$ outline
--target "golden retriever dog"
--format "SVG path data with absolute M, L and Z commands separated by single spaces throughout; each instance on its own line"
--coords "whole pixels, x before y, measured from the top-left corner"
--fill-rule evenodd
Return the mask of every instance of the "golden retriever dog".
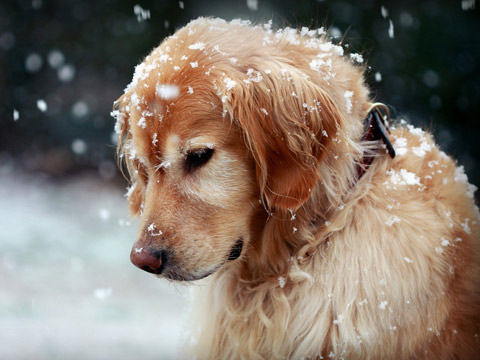
M 116 127 L 120 137 L 119 156 L 126 162 L 132 185 L 127 193 L 132 213 L 141 216 L 141 226 L 130 259 L 139 268 L 169 280 L 195 282 L 196 293 L 184 358 L 214 359 L 478 359 L 480 355 L 480 233 L 478 209 L 474 203 L 475 186 L 469 184 L 463 168 L 438 148 L 430 134 L 403 121 L 393 122 L 387 131 L 388 112 L 385 106 L 373 103 L 363 77 L 364 66 L 361 55 L 344 53 L 343 47 L 332 43 L 321 29 L 271 29 L 271 23 L 255 26 L 246 21 L 199 18 L 166 39 L 136 67 L 133 79 L 115 105 Z

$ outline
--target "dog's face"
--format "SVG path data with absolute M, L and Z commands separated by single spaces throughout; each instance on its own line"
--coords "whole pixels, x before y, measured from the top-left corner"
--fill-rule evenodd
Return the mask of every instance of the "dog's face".
M 341 143 L 341 135 L 338 131 L 342 121 L 342 115 L 335 102 L 319 84 L 328 87 L 328 74 L 319 78 L 319 70 L 309 63 L 319 50 L 302 47 L 303 52 L 288 51 L 292 33 L 288 32 L 279 37 L 263 29 L 206 19 L 194 21 L 165 41 L 147 57 L 136 70 L 133 80 L 122 97 L 116 103 L 117 127 L 121 140 L 120 154 L 125 158 L 133 184 L 129 192 L 130 210 L 142 218 L 138 238 L 131 252 L 131 261 L 142 269 L 175 280 L 195 280 L 207 276 L 228 262 L 241 256 L 254 236 L 259 236 L 262 227 L 257 224 L 266 219 L 265 207 L 272 211 L 285 212 L 297 209 L 306 201 L 318 181 L 318 165 L 335 137 Z M 330 50 L 321 59 L 339 61 L 339 56 Z M 348 81 L 361 81 L 361 76 L 349 75 Z
M 131 143 L 125 145 L 136 151 L 132 159 L 133 171 L 137 180 L 131 196 L 132 211 L 141 213 L 142 221 L 138 238 L 132 250 L 131 259 L 134 264 L 143 269 L 176 280 L 195 280 L 209 275 L 226 262 L 240 257 L 244 243 L 248 243 L 250 236 L 250 222 L 257 207 L 259 194 L 254 177 L 254 161 L 244 147 L 239 130 L 221 116 L 221 103 L 196 87 L 193 95 L 180 85 L 179 89 L 172 87 L 172 91 L 180 93 L 175 99 L 154 99 L 137 105 L 140 109 L 131 109 L 130 120 Z M 153 113 L 146 127 L 137 126 L 144 111 Z

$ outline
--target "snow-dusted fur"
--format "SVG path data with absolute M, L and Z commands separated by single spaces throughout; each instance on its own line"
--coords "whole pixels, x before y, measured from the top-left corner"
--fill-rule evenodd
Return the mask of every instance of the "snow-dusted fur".
M 319 30 L 271 29 L 270 25 L 252 26 L 248 22 L 198 18 L 168 38 L 137 67 L 133 80 L 116 104 L 117 128 L 121 138 L 120 155 L 126 159 L 133 184 L 128 193 L 132 212 L 143 217 L 139 237 L 131 252 L 168 251 L 169 256 L 161 276 L 175 280 L 195 280 L 211 274 L 196 284 L 191 331 L 183 350 L 198 359 L 421 359 L 472 359 L 480 357 L 480 268 L 479 215 L 472 196 L 476 188 L 469 184 L 462 168 L 436 146 L 428 133 L 399 121 L 391 125 L 391 140 L 398 154 L 393 161 L 378 143 L 362 143 L 363 123 L 371 103 L 363 78 L 362 58 L 358 55 L 345 56 L 342 47 L 331 43 Z M 213 148 L 212 159 L 193 171 L 184 170 L 190 152 Z M 355 164 L 367 152 L 378 155 L 363 177 L 357 181 Z M 245 242 L 239 259 L 226 261 L 232 248 L 239 237 Z

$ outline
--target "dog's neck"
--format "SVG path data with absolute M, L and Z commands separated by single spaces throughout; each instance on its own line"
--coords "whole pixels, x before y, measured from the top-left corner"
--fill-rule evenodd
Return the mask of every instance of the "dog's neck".
M 292 262 L 302 263 L 308 260 L 326 241 L 333 232 L 339 231 L 349 212 L 345 211 L 363 196 L 364 187 L 358 185 L 359 177 L 358 170 L 364 154 L 376 154 L 381 147 L 378 139 L 363 139 L 364 119 L 353 121 L 333 139 L 329 155 L 325 156 L 317 170 L 318 181 L 311 195 L 303 205 L 295 211 L 274 209 L 268 212 L 263 208 L 259 208 L 256 217 L 255 233 L 247 250 L 247 256 L 243 273 L 247 281 L 260 282 L 267 277 L 273 278 L 287 274 Z

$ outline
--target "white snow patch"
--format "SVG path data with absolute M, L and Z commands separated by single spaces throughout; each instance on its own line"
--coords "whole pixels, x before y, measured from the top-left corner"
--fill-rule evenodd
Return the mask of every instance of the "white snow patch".
M 463 229 L 467 234 L 471 234 L 471 229 L 469 225 L 470 218 L 466 218 L 463 224 L 462 222 L 461 225 Z
M 193 88 L 190 86 L 188 86 L 188 90 L 187 93 L 189 94 L 193 94 L 194 92 Z
M 419 157 L 423 157 L 427 154 L 426 153 L 431 151 L 432 147 L 432 146 L 425 141 L 421 143 L 419 147 L 413 147 L 412 150 L 413 154 Z
M 164 233 L 160 230 L 157 230 L 159 231 L 155 233 L 155 231 L 156 227 L 154 223 L 151 223 L 148 227 L 147 229 L 150 234 L 150 235 L 155 236 L 160 236 Z
M 180 92 L 178 86 L 169 84 L 158 84 L 157 82 L 156 87 L 156 95 L 162 99 L 167 100 L 169 100 L 174 99 L 178 97 Z
M 191 67 L 193 68 L 197 68 L 198 66 L 198 61 L 194 61 L 196 62 L 190 62 Z
M 268 115 L 268 111 L 264 108 L 259 109 L 266 115 Z
M 229 90 L 231 90 L 234 86 L 235 88 L 236 83 L 235 81 L 229 78 L 225 78 L 224 81 L 226 85 L 226 89 Z
M 411 172 L 409 172 L 405 169 L 402 169 L 398 172 L 393 169 L 389 169 L 386 174 L 391 176 L 390 177 L 390 184 L 403 186 L 404 185 L 414 185 L 421 186 L 420 179 L 417 175 Z M 389 187 L 389 183 L 385 181 L 384 185 L 386 185 L 388 189 Z
M 408 130 L 409 129 L 410 133 L 416 136 L 420 139 L 421 143 L 420 146 L 412 148 L 412 152 L 417 156 L 419 157 L 423 157 L 427 154 L 426 153 L 431 151 L 432 149 L 432 145 L 428 143 L 423 130 L 419 128 L 416 128 L 411 125 L 407 125 Z
M 146 123 L 146 119 L 143 117 L 141 117 L 137 123 L 137 125 L 143 129 L 145 129 L 147 125 Z
M 284 288 L 286 280 L 285 279 L 285 278 L 280 276 L 279 278 L 278 276 L 278 282 L 280 287 L 283 288 Z
M 463 164 L 462 166 L 458 166 L 455 170 L 454 177 L 454 181 L 457 182 L 467 185 L 467 190 L 466 195 L 473 200 L 474 194 L 476 192 L 477 188 L 475 185 L 469 183 L 468 181 L 468 177 L 465 172 Z
M 450 243 L 447 239 L 443 238 L 441 238 L 441 246 L 446 247 L 450 245 Z
M 424 138 L 424 131 L 420 128 L 415 128 L 413 125 L 409 124 L 408 123 L 407 127 L 410 133 L 422 139 Z
M 342 323 L 344 319 L 344 315 L 343 314 L 339 314 L 337 318 L 338 319 L 333 320 L 333 324 L 336 325 L 338 325 Z
M 363 306 L 367 304 L 368 304 L 368 300 L 366 298 L 361 301 L 359 302 L 358 303 L 359 306 Z
M 382 310 L 385 310 L 388 303 L 388 301 L 383 301 L 379 304 L 379 308 Z
M 13 111 L 13 119 L 14 121 L 18 121 L 19 119 L 19 111 L 15 109 Z
M 127 198 L 129 198 L 135 189 L 137 184 L 135 183 L 134 183 L 129 187 L 127 188 L 127 192 L 123 195 Z
M 363 63 L 364 59 L 363 60 L 363 56 L 357 53 L 351 53 L 350 56 L 350 58 L 354 61 L 358 63 Z
M 345 91 L 344 96 L 344 97 L 346 101 L 347 113 L 349 113 L 349 115 L 352 111 L 352 106 L 353 108 L 352 102 L 352 98 L 354 94 L 354 92 L 352 91 Z
M 401 156 L 406 154 L 408 150 L 407 148 L 408 142 L 407 144 L 407 139 L 403 137 L 398 137 L 400 138 L 397 138 L 394 144 L 396 155 Z
M 187 48 L 194 50 L 203 50 L 205 48 L 205 44 L 201 42 L 197 42 L 197 43 L 191 45 Z
M 404 260 L 408 263 L 413 263 L 413 260 L 407 257 L 404 257 Z
M 390 216 L 389 219 L 384 223 L 389 227 L 390 227 L 394 225 L 396 223 L 402 222 L 400 221 L 402 220 L 398 217 L 394 215 Z

